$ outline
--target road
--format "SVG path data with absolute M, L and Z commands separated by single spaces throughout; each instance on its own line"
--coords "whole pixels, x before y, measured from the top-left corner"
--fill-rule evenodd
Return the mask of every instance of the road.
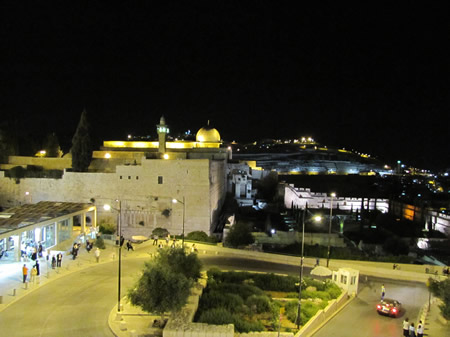
M 110 311 L 117 303 L 117 263 L 106 263 L 57 279 L 22 298 L 5 309 L 0 316 L 0 336 L 43 336 L 47 337 L 60 336 L 77 336 L 113 337 L 106 321 Z M 367 287 L 363 291 L 359 297 L 348 306 L 325 327 L 316 336 L 399 336 L 400 319 L 394 319 L 378 316 L 375 312 L 374 306 L 378 295 L 378 284 L 374 284 L 374 291 Z M 235 269 L 259 271 L 298 275 L 298 267 L 294 266 L 238 258 L 216 257 L 201 257 L 206 269 L 214 265 L 224 269 Z M 405 301 L 409 316 L 415 318 L 414 314 L 427 298 L 425 287 L 405 283 L 401 284 L 385 282 L 388 296 L 392 290 L 399 295 L 398 299 Z M 143 266 L 145 259 L 125 259 L 122 266 L 122 293 L 132 286 Z M 358 326 L 364 329 L 356 328 L 347 322 L 358 322 Z M 377 331 L 383 331 L 383 334 L 377 335 Z M 385 327 L 389 333 L 384 333 Z M 417 303 L 413 307 L 412 302 Z M 365 334 L 371 331 L 375 333 Z
M 425 285 L 418 283 L 376 279 L 373 279 L 367 284 L 360 285 L 360 292 L 356 298 L 314 335 L 314 337 L 390 337 L 397 337 L 402 335 L 402 320 L 407 317 L 415 323 L 421 307 L 428 299 L 428 292 Z M 402 310 L 401 314 L 398 318 L 394 318 L 378 315 L 376 311 L 376 305 L 380 298 L 380 290 L 383 282 L 386 288 L 386 297 L 390 297 L 399 300 L 402 304 Z

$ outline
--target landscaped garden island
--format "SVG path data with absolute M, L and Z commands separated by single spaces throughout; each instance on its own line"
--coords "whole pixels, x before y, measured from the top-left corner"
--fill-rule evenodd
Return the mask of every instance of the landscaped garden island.
M 329 279 L 324 281 L 307 278 L 303 279 L 302 288 L 300 321 L 298 323 L 298 302 L 299 278 L 291 276 L 244 272 L 224 272 L 217 269 L 210 269 L 207 274 L 208 278 L 207 285 L 202 294 L 194 321 L 197 322 L 217 325 L 228 324 L 234 324 L 235 332 L 266 331 L 278 331 L 281 317 L 281 331 L 295 333 L 298 329 L 298 325 L 303 326 L 320 310 L 325 308 L 330 300 L 338 298 L 343 291 Z

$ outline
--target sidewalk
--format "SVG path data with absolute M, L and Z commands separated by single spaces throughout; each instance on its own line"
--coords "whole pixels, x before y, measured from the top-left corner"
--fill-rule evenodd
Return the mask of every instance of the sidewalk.
M 30 277 L 31 269 L 36 262 L 29 260 L 26 262 L 11 262 L 11 257 L 7 260 L 2 258 L 0 262 L 0 312 L 24 296 L 36 290 L 54 280 L 85 268 L 91 267 L 97 264 L 94 253 L 95 247 L 89 254 L 86 250 L 84 246 L 80 248 L 77 258 L 73 260 L 71 255 L 66 252 L 63 253 L 62 263 L 60 268 L 51 269 L 51 256 L 49 262 L 45 257 L 39 258 L 40 270 L 40 276 L 36 276 L 36 280 L 30 283 Z M 117 259 L 117 248 L 112 244 L 105 241 L 106 249 L 101 250 L 100 263 L 106 263 Z M 22 268 L 25 263 L 29 269 L 28 273 L 27 282 L 23 284 Z
M 440 311 L 439 306 L 441 302 L 439 298 L 432 298 L 431 303 L 430 310 L 426 314 L 425 322 L 424 327 L 424 335 L 433 337 L 446 336 L 450 336 L 450 323 L 444 320 L 442 316 L 440 315 Z

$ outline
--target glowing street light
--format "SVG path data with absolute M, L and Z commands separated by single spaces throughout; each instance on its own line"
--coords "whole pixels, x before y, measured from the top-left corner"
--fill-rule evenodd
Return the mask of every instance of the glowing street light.
M 301 294 L 303 277 L 303 273 L 304 251 L 304 247 L 305 225 L 305 215 L 307 211 L 307 207 L 303 210 L 302 219 L 302 236 L 301 251 L 300 272 L 299 294 L 298 301 L 297 324 L 297 329 L 299 329 L 300 324 L 301 298 Z M 312 219 L 316 222 L 320 222 L 323 218 L 319 215 L 315 215 Z
M 331 236 L 332 217 L 333 203 L 333 198 L 337 196 L 336 195 L 335 193 L 331 193 L 330 196 L 331 196 L 330 205 L 330 214 L 328 240 L 327 260 L 327 265 L 325 266 L 329 267 L 330 254 Z

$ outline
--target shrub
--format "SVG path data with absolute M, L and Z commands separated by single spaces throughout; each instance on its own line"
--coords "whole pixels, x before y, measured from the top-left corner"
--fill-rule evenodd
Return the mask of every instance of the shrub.
M 219 280 L 224 283 L 244 283 L 244 281 L 249 279 L 251 277 L 250 273 L 246 272 L 236 272 L 232 271 L 230 272 L 226 272 L 221 274 L 217 280 Z
M 331 299 L 335 299 L 339 297 L 341 295 L 342 291 L 336 284 L 330 281 L 328 281 L 326 287 L 326 292 L 330 294 Z
M 103 223 L 105 224 L 99 224 L 99 232 L 103 234 L 114 234 L 116 230 L 116 226 L 112 224 Z
M 316 288 L 316 289 L 320 291 L 324 291 L 326 288 L 326 283 L 321 281 L 316 280 L 311 278 L 304 278 L 305 283 L 307 287 L 311 286 Z
M 290 301 L 285 304 L 285 312 L 288 319 L 290 321 L 295 323 L 297 318 L 298 308 L 298 301 Z
M 251 310 L 256 312 L 257 313 L 267 312 L 270 311 L 270 299 L 265 295 L 252 295 L 247 298 L 246 303 L 246 304 Z
M 276 275 L 272 273 L 270 274 L 254 274 L 251 276 L 254 281 L 254 285 L 264 290 L 283 291 L 294 291 L 297 289 L 295 285 L 297 281 L 297 277 L 287 276 Z
M 234 324 L 235 330 L 239 332 L 262 331 L 265 329 L 262 323 L 256 321 L 250 322 L 243 319 L 238 315 L 232 314 L 223 308 L 215 308 L 210 310 L 203 312 L 200 316 L 198 321 L 203 323 L 220 325 L 229 324 Z
M 264 326 L 261 321 L 250 321 L 252 322 L 247 321 L 236 315 L 233 315 L 234 320 L 233 322 L 236 330 L 241 333 L 247 333 L 251 331 L 262 331 L 264 330 Z
M 255 241 L 252 235 L 250 226 L 246 223 L 242 222 L 238 222 L 232 226 L 225 240 L 225 245 L 233 247 L 245 246 L 251 244 Z
M 239 312 L 242 310 L 244 302 L 240 295 L 227 293 L 225 294 L 215 291 L 209 291 L 211 292 L 204 293 L 201 298 L 200 301 L 201 310 L 204 311 L 217 308 L 223 308 L 232 313 Z
M 160 238 L 162 238 L 168 235 L 169 233 L 169 231 L 167 229 L 159 227 L 157 227 L 152 231 L 152 235 L 157 236 Z
M 105 249 L 106 248 L 105 245 L 103 238 L 99 235 L 98 235 L 95 241 L 95 246 L 101 249 Z
M 205 311 L 204 310 L 200 316 L 198 321 L 202 323 L 213 324 L 221 325 L 234 323 L 234 317 L 230 312 L 223 308 L 213 308 L 213 309 Z
M 212 243 L 216 243 L 217 241 L 216 237 L 212 236 L 208 236 L 205 232 L 201 231 L 195 231 L 191 232 L 186 235 L 186 239 L 188 240 L 204 242 Z
M 223 293 L 231 293 L 236 294 L 243 298 L 245 300 L 252 295 L 263 295 L 264 293 L 261 289 L 257 288 L 257 287 L 246 284 L 221 283 L 216 285 L 218 291 L 219 291 Z

